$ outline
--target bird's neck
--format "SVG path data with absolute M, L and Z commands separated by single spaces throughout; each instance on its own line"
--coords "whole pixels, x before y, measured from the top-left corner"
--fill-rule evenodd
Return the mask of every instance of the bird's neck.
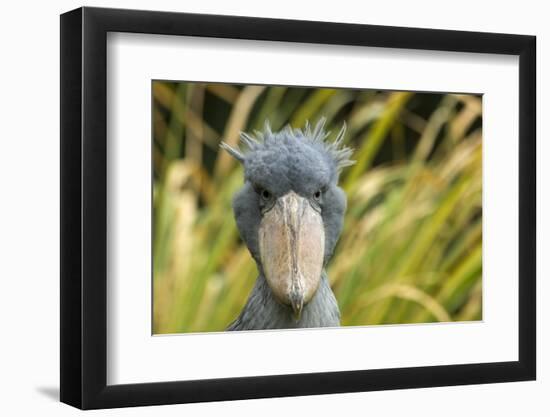
M 297 328 L 336 327 L 340 326 L 340 314 L 336 299 L 331 289 L 325 272 L 323 271 L 319 287 L 310 302 L 304 306 L 300 319 L 296 320 L 290 307 L 282 304 L 276 300 L 263 274 L 259 276 L 246 304 L 238 318 L 229 326 L 228 330 L 286 329 Z

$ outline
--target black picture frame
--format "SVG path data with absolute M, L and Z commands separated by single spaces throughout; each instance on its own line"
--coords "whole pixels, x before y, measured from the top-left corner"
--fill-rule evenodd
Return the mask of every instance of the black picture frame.
M 536 376 L 536 148 L 535 140 L 536 76 L 536 40 L 533 36 L 441 30 L 257 18 L 96 8 L 85 7 L 61 14 L 61 312 L 61 401 L 82 409 L 103 408 L 304 395 L 533 380 Z M 121 32 L 277 41 L 514 55 L 519 56 L 519 293 L 519 361 L 505 362 L 266 376 L 119 385 L 107 385 L 107 304 L 107 236 L 106 41 L 108 32 Z

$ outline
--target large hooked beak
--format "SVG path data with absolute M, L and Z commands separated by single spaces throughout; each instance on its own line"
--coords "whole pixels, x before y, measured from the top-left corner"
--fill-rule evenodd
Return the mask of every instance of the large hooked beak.
M 323 266 L 325 237 L 323 222 L 320 213 L 313 208 L 307 200 L 292 191 L 278 199 L 275 203 L 263 216 L 259 231 L 259 242 L 261 261 L 266 280 L 275 296 L 282 303 L 292 307 L 296 321 L 300 318 L 304 306 L 311 300 L 319 285 Z

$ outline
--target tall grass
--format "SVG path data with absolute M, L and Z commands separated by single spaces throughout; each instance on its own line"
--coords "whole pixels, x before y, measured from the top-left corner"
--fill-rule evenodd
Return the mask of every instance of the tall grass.
M 267 118 L 275 131 L 288 123 L 301 128 L 307 119 L 313 122 L 324 116 L 335 133 L 345 119 L 349 127 L 347 141 L 355 149 L 354 159 L 358 162 L 343 173 L 340 181 L 348 197 L 348 206 L 342 235 L 328 267 L 328 273 L 341 310 L 343 325 L 479 320 L 482 314 L 482 269 L 481 174 L 482 164 L 481 97 L 465 95 L 299 88 L 188 83 L 153 82 L 154 188 L 154 301 L 154 333 L 221 331 L 235 318 L 244 304 L 256 278 L 256 268 L 245 246 L 240 241 L 231 210 L 231 198 L 243 182 L 242 167 L 217 148 L 221 139 L 236 145 L 239 132 L 259 129 Z

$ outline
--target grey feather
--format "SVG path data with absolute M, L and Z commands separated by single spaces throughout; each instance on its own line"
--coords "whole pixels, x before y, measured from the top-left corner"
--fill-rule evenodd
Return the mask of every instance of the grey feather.
M 243 154 L 238 150 L 233 148 L 229 145 L 223 141 L 220 143 L 220 147 L 225 150 L 236 159 L 243 164 L 245 159 Z

